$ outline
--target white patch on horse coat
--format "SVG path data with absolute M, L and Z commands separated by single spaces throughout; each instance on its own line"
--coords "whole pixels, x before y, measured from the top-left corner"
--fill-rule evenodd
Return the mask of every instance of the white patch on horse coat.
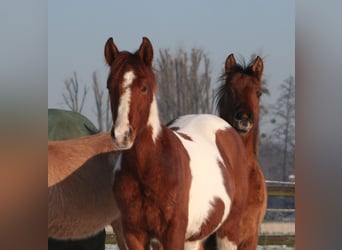
M 200 247 L 201 241 L 188 241 L 186 242 L 185 243 L 184 250 L 196 250 L 200 249 Z
M 152 138 L 154 142 L 155 142 L 161 130 L 161 128 L 158 111 L 156 100 L 155 96 L 153 96 L 153 100 L 151 104 L 150 109 L 148 121 L 147 125 L 151 126 L 152 128 Z
M 115 137 L 119 139 L 120 140 L 125 137 L 125 133 L 130 130 L 129 129 L 129 118 L 128 118 L 131 99 L 131 90 L 130 88 L 132 84 L 135 77 L 135 75 L 133 71 L 129 71 L 124 74 L 123 79 L 123 84 L 122 82 L 123 93 L 120 98 L 119 101 L 118 112 L 116 120 L 114 124 Z
M 237 245 L 235 243 L 228 240 L 227 237 L 222 238 L 218 237 L 217 238 L 217 248 L 220 249 L 224 249 L 237 250 Z
M 190 157 L 190 168 L 192 177 L 189 200 L 189 215 L 187 228 L 186 239 L 198 233 L 202 225 L 209 216 L 215 198 L 219 198 L 224 202 L 225 208 L 223 217 L 221 223 L 226 219 L 229 213 L 231 204 L 231 200 L 226 191 L 222 174 L 220 167 L 218 163 L 223 161 L 216 144 L 216 134 L 217 130 L 224 130 L 231 127 L 225 120 L 213 115 L 187 115 L 176 119 L 170 126 L 179 128 L 175 133 L 182 142 Z M 177 134 L 178 131 L 191 137 L 192 141 L 188 140 Z

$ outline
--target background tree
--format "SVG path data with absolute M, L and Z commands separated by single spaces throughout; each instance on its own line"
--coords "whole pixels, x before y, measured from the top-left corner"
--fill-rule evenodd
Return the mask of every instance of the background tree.
M 83 94 L 81 98 L 81 102 L 79 102 L 79 94 L 80 96 L 79 88 L 79 84 L 76 72 L 74 72 L 73 77 L 72 77 L 64 82 L 66 89 L 66 93 L 62 93 L 63 97 L 65 103 L 69 108 L 71 111 L 80 112 L 81 114 L 85 100 L 87 93 L 87 88 L 85 85 L 83 89 Z
M 280 95 L 275 104 L 276 105 L 271 106 L 272 110 L 272 114 L 274 118 L 271 121 L 275 126 L 271 133 L 271 140 L 280 146 L 282 154 L 280 165 L 282 170 L 282 180 L 284 181 L 288 180 L 288 176 L 294 173 L 294 162 L 295 140 L 295 84 L 294 77 L 290 75 L 280 86 Z
M 98 128 L 100 131 L 109 130 L 112 124 L 111 114 L 110 112 L 109 97 L 107 91 L 104 92 L 102 85 L 99 81 L 96 73 L 94 70 L 93 75 L 93 86 L 92 84 L 93 90 L 96 110 L 95 113 L 97 118 Z
M 158 101 L 160 115 L 163 122 L 167 122 L 181 115 L 196 113 L 212 113 L 212 100 L 210 92 L 211 82 L 210 58 L 204 53 L 202 49 L 197 49 L 193 48 L 191 51 L 189 60 L 188 53 L 181 49 L 179 49 L 178 53 L 173 57 L 167 49 L 159 50 L 159 58 L 157 59 L 156 74 L 159 89 L 157 97 Z

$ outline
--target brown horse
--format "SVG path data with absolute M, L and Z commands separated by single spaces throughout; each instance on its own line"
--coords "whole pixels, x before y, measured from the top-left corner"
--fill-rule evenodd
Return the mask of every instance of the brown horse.
M 237 64 L 233 54 L 230 54 L 227 58 L 225 64 L 225 72 L 223 76 L 225 83 L 219 87 L 216 98 L 217 102 L 217 108 L 220 116 L 234 127 L 238 131 L 247 151 L 249 178 L 249 187 L 247 207 L 243 212 L 243 216 L 240 227 L 241 231 L 241 235 L 239 240 L 238 249 L 256 249 L 258 241 L 258 228 L 262 221 L 266 211 L 267 193 L 265 181 L 264 177 L 258 162 L 259 106 L 259 101 L 261 94 L 261 79 L 263 71 L 263 60 L 258 56 L 247 65 Z
M 217 232 L 217 241 L 219 249 L 227 249 L 236 246 L 239 235 L 241 213 L 245 208 L 248 186 L 247 158 L 244 146 L 238 133 L 224 120 L 214 115 L 190 115 L 179 117 L 167 127 L 160 123 L 155 95 L 156 87 L 155 77 L 152 69 L 153 49 L 149 40 L 144 38 L 138 50 L 134 53 L 119 51 L 110 37 L 105 44 L 105 59 L 110 68 L 107 84 L 110 96 L 113 124 L 111 135 L 117 148 L 123 150 L 119 156 L 115 168 L 114 192 L 120 210 L 125 238 L 128 248 L 134 250 L 147 249 L 152 239 L 159 241 L 165 250 L 199 249 L 203 241 L 213 232 Z
M 118 154 L 118 150 L 113 144 L 110 134 L 108 132 L 80 138 L 62 141 L 48 141 L 48 236 L 58 239 L 81 239 L 94 235 L 108 225 L 111 224 L 117 237 L 118 244 L 121 250 L 125 250 L 119 216 L 119 211 L 112 193 L 113 177 L 113 169 Z

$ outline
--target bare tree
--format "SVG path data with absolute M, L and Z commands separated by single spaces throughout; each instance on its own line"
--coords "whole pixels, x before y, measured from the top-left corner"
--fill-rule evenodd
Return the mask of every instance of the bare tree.
M 200 49 L 192 49 L 190 55 L 190 60 L 188 54 L 180 48 L 176 56 L 172 56 L 167 49 L 158 51 L 160 55 L 157 61 L 156 77 L 158 82 L 159 89 L 157 98 L 159 103 L 159 109 L 162 121 L 167 122 L 181 115 L 195 113 L 211 113 L 212 109 L 212 100 L 210 91 L 211 83 L 211 66 L 209 57 Z M 95 112 L 99 131 L 109 130 L 112 125 L 112 120 L 109 96 L 101 87 L 96 72 L 94 72 L 92 78 L 93 81 L 92 86 L 95 102 Z M 85 87 L 80 108 L 78 105 L 79 87 L 76 73 L 74 73 L 74 77 L 69 80 L 65 81 L 68 95 L 63 94 L 64 100 L 71 110 L 81 112 L 87 92 Z
M 96 72 L 94 70 L 93 75 L 93 89 L 95 101 L 96 110 L 96 114 L 98 126 L 99 131 L 104 131 L 104 128 L 107 132 L 110 128 L 112 123 L 110 110 L 109 99 L 108 93 L 105 94 L 104 91 L 99 82 Z
M 112 119 L 112 115 L 111 111 L 110 102 L 109 94 L 107 92 L 106 105 L 105 112 L 106 116 L 105 114 L 106 127 L 106 131 L 110 131 L 109 130 L 112 126 L 113 122 Z
M 69 79 L 65 80 L 64 84 L 65 84 L 66 89 L 67 93 L 63 93 L 63 97 L 66 105 L 68 106 L 71 111 L 73 111 L 81 113 L 83 108 L 84 103 L 87 93 L 87 88 L 85 85 L 83 89 L 83 94 L 81 98 L 81 102 L 79 102 L 79 83 L 78 81 L 76 72 L 74 72 L 74 76 Z
M 282 160 L 282 178 L 285 182 L 289 174 L 293 174 L 294 168 L 294 160 L 295 138 L 295 85 L 294 78 L 295 77 L 291 76 L 284 80 L 284 82 L 280 86 L 281 93 L 276 103 L 272 108 L 272 113 L 274 117 L 271 121 L 275 126 L 272 132 L 271 137 L 272 135 L 271 141 L 272 140 L 280 145 L 283 145 Z
M 95 70 L 93 73 L 93 89 L 95 101 L 96 112 L 98 125 L 98 129 L 101 131 L 103 131 L 103 96 L 104 92 L 100 86 Z
M 190 61 L 187 53 L 180 48 L 176 56 L 172 56 L 168 49 L 163 50 L 159 50 L 159 57 L 157 60 L 157 65 L 156 74 L 159 88 L 158 95 L 159 109 L 163 122 L 167 122 L 181 115 L 195 113 L 210 113 L 212 110 L 212 104 L 210 92 L 211 80 L 210 58 L 204 53 L 202 49 L 192 49 L 190 55 Z

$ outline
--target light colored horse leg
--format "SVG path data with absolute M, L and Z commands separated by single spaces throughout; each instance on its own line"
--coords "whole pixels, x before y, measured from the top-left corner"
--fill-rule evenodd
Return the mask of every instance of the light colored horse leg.
M 229 239 L 227 237 L 221 238 L 218 236 L 216 236 L 217 244 L 217 249 L 220 250 L 237 250 L 237 245 L 233 242 L 229 241 Z
M 120 250 L 129 250 L 126 244 L 125 239 L 123 234 L 123 230 L 120 218 L 119 218 L 115 220 L 111 223 L 113 230 L 113 231 L 115 235 L 117 244 Z
M 158 240 L 152 239 L 150 243 L 150 249 L 155 250 L 163 250 L 163 246 L 161 244 Z
M 184 250 L 185 249 L 186 250 L 203 250 L 203 247 L 201 241 L 189 241 L 185 242 Z

